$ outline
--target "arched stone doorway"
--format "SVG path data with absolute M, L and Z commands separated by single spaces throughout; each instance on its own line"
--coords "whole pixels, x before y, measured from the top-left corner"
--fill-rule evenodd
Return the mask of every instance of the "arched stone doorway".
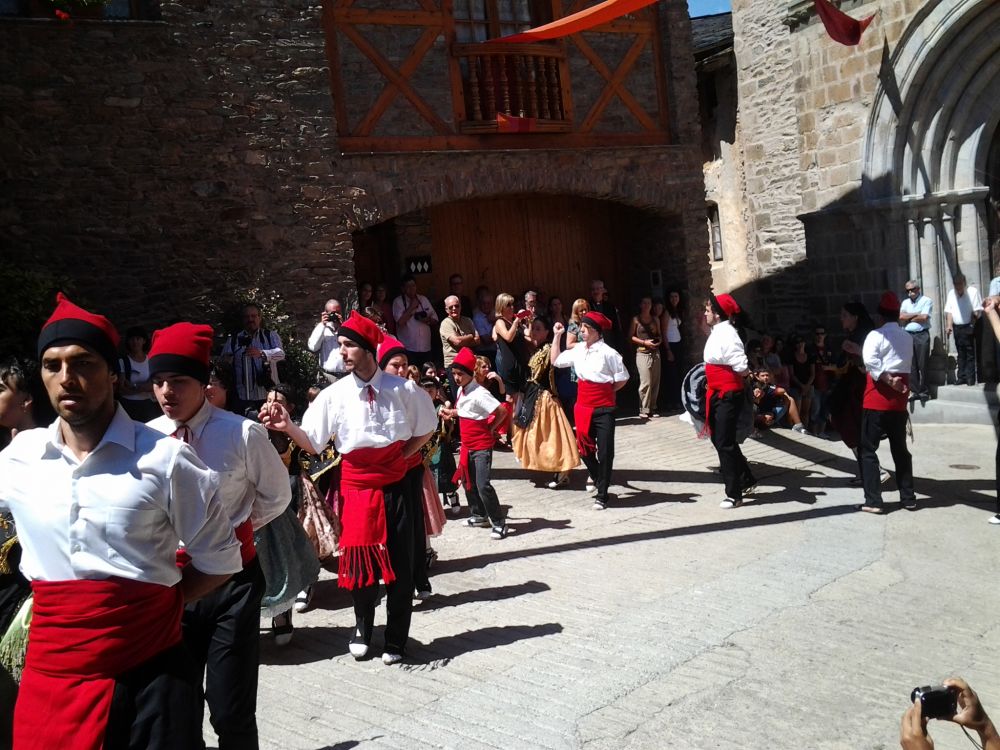
M 990 196 L 997 197 L 995 144 L 1000 114 L 1000 3 L 990 0 L 941 0 L 929 3 L 913 21 L 897 48 L 883 60 L 880 82 L 867 132 L 863 193 L 871 218 L 884 228 L 886 236 L 899 238 L 905 243 L 906 275 L 922 279 L 924 291 L 935 301 L 934 331 L 940 336 L 943 319 L 942 309 L 954 273 L 961 271 L 984 292 L 992 275 L 990 244 Z M 896 272 L 891 280 L 896 287 L 901 280 Z

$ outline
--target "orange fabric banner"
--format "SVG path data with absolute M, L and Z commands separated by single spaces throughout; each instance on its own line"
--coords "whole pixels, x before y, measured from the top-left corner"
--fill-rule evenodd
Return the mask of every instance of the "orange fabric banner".
M 607 0 L 591 7 L 539 27 L 490 41 L 516 43 L 525 43 L 555 39 L 591 29 L 652 4 L 657 0 Z

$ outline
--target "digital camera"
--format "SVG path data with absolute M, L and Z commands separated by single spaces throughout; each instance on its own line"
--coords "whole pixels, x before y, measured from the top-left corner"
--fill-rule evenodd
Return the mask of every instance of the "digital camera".
M 911 701 L 916 702 L 919 698 L 921 705 L 921 716 L 926 719 L 948 719 L 954 716 L 957 711 L 958 690 L 954 687 L 942 686 L 935 687 L 925 686 L 914 688 L 911 694 Z

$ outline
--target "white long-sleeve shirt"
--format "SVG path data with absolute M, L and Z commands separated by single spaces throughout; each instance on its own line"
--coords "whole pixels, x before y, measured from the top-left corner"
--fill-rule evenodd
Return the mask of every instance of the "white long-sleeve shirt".
M 280 457 L 268 439 L 266 429 L 260 425 L 230 412 L 215 407 L 206 401 L 197 413 L 185 423 L 177 422 L 164 415 L 150 422 L 149 426 L 164 434 L 170 435 L 183 423 L 190 429 L 190 444 L 198 456 L 207 466 L 220 475 L 219 497 L 233 528 L 250 518 L 255 529 L 259 529 L 285 511 L 291 499 L 291 490 L 288 480 L 288 472 Z
M 913 338 L 896 322 L 889 322 L 870 332 L 865 339 L 862 349 L 863 362 L 872 379 L 877 381 L 883 373 L 910 374 L 913 352 Z
M 621 355 L 601 339 L 589 346 L 581 341 L 571 349 L 561 351 L 553 365 L 560 368 L 573 366 L 578 377 L 591 383 L 615 383 L 628 381 L 629 377 Z
M 705 363 L 710 364 L 730 367 L 737 373 L 745 372 L 748 368 L 748 362 L 743 343 L 736 328 L 728 321 L 722 321 L 713 326 L 704 348 L 703 357 Z
M 303 415 L 301 427 L 318 453 L 333 436 L 338 452 L 345 454 L 357 449 L 368 447 L 382 448 L 396 442 L 431 433 L 438 427 L 437 415 L 431 398 L 413 382 L 377 370 L 369 382 L 365 382 L 353 374 L 322 390 Z M 369 403 L 369 386 L 374 396 L 373 402 Z
M 241 571 L 240 545 L 217 495 L 218 477 L 201 462 L 190 447 L 130 419 L 120 405 L 100 442 L 82 461 L 62 441 L 61 422 L 58 418 L 51 426 L 20 432 L 0 456 L 0 506 L 12 511 L 23 550 L 20 569 L 31 580 L 85 580 L 118 577 L 172 587 L 182 579 L 174 556 L 182 538 L 195 568 L 204 573 L 218 576 Z
M 318 355 L 320 369 L 328 373 L 342 376 L 346 374 L 343 359 L 340 353 L 340 346 L 337 332 L 331 324 L 320 322 L 314 328 L 307 341 L 307 348 Z

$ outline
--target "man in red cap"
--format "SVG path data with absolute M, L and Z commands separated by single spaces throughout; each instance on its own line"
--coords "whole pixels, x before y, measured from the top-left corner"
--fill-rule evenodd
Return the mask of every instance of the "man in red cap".
M 259 616 L 265 581 L 253 544 L 253 532 L 283 513 L 292 498 L 287 471 L 261 425 L 210 404 L 206 398 L 213 333 L 211 326 L 182 322 L 154 332 L 148 358 L 154 393 L 165 414 L 149 423 L 151 428 L 189 443 L 203 462 L 220 475 L 219 499 L 240 544 L 243 569 L 211 594 L 187 606 L 183 618 L 184 639 L 205 675 L 205 697 L 209 705 L 211 722 L 219 739 L 220 750 L 257 747 L 256 704 L 259 655 Z M 198 717 L 204 709 L 200 703 Z
M 413 583 L 418 599 L 426 599 L 431 595 L 432 589 L 429 580 L 427 557 L 427 540 L 423 504 L 424 474 L 429 470 L 424 466 L 422 453 L 419 451 L 408 457 L 405 481 L 411 485 L 407 494 L 412 504 L 409 510 L 413 537 Z M 386 373 L 405 379 L 409 363 L 407 352 L 401 341 L 386 333 L 377 348 L 378 367 Z M 419 389 L 419 397 L 430 398 L 423 389 Z M 435 408 L 432 401 L 431 408 Z
M 409 485 L 405 480 L 408 458 L 418 453 L 437 425 L 437 416 L 429 397 L 417 398 L 418 384 L 379 370 L 376 351 L 385 336 L 375 323 L 353 311 L 338 331 L 347 376 L 320 392 L 303 416 L 301 428 L 295 425 L 280 404 L 265 405 L 260 414 L 266 427 L 288 433 L 303 449 L 317 454 L 332 437 L 342 458 L 340 491 L 343 502 L 338 584 L 352 591 L 357 628 L 348 648 L 356 660 L 368 656 L 379 593 L 378 578 L 385 580 L 387 592 L 387 620 L 382 661 L 389 666 L 403 661 L 412 611 L 412 501 L 407 497 Z
M 460 459 L 453 481 L 463 483 L 471 513 L 466 523 L 470 526 L 492 527 L 491 535 L 493 539 L 504 539 L 508 532 L 503 510 L 490 480 L 493 453 L 498 431 L 509 416 L 509 411 L 485 388 L 479 385 L 473 377 L 477 359 L 471 349 L 461 348 L 451 363 L 451 373 L 456 385 L 454 409 L 442 409 L 442 414 L 450 419 L 458 418 L 462 437 Z
M 867 383 L 864 395 L 859 454 L 865 502 L 858 508 L 866 513 L 884 514 L 880 479 L 881 471 L 877 451 L 882 435 L 887 435 L 896 472 L 896 481 L 903 507 L 910 509 L 916 508 L 911 456 L 906 445 L 907 405 L 910 391 L 909 384 L 913 352 L 913 338 L 899 325 L 900 303 L 894 292 L 886 291 L 879 302 L 878 311 L 884 322 L 882 326 L 869 333 L 863 344 L 862 355 L 867 375 Z
M 593 506 L 595 510 L 604 510 L 608 505 L 614 454 L 616 394 L 629 380 L 621 355 L 603 340 L 604 333 L 612 329 L 613 322 L 602 313 L 591 311 L 582 317 L 579 336 L 583 344 L 562 352 L 560 348 L 561 336 L 565 329 L 562 323 L 554 324 L 551 357 L 552 366 L 563 368 L 574 366 L 578 379 L 578 393 L 574 411 L 579 452 L 597 489 Z
M 130 419 L 114 398 L 118 334 L 107 319 L 78 307 L 60 294 L 56 309 L 43 328 L 37 341 L 43 381 L 58 417 L 50 427 L 21 431 L 0 455 L 0 505 L 12 511 L 23 548 L 21 569 L 32 582 L 34 607 L 28 651 L 16 709 L 14 747 L 25 750 L 72 746 L 80 750 L 196 747 L 202 732 L 195 713 L 200 700 L 199 681 L 180 638 L 183 603 L 204 596 L 240 569 L 239 547 L 216 494 L 219 480 L 188 447 Z M 180 539 L 185 540 L 192 564 L 180 571 L 174 556 Z

